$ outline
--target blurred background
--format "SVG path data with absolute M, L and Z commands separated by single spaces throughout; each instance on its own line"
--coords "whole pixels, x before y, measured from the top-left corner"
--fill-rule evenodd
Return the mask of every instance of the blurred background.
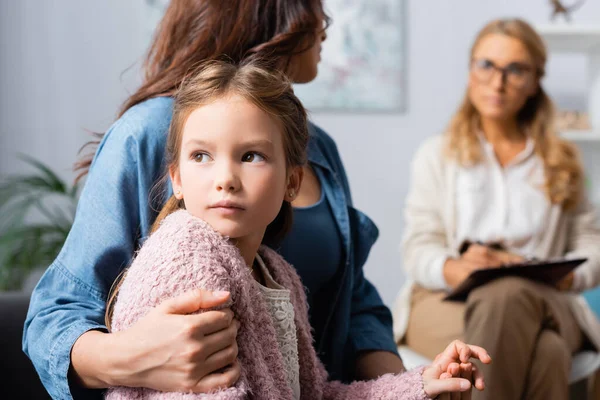
M 547 0 L 473 0 L 456 2 L 409 0 L 403 2 L 402 30 L 403 100 L 397 111 L 310 109 L 312 120 L 335 138 L 348 173 L 356 207 L 367 213 L 380 228 L 380 236 L 367 262 L 366 274 L 379 289 L 385 303 L 391 305 L 404 280 L 399 245 L 403 229 L 403 206 L 408 187 L 409 163 L 416 148 L 425 138 L 442 132 L 463 96 L 467 77 L 469 49 L 476 33 L 488 20 L 500 17 L 521 17 L 548 32 L 557 29 L 586 32 L 591 48 L 575 48 L 567 53 L 551 51 L 547 75 L 543 83 L 560 108 L 586 110 L 589 105 L 589 92 L 594 89 L 592 77 L 600 73 L 589 66 L 595 39 L 600 45 L 600 2 L 588 0 L 572 15 L 572 23 L 550 22 L 551 2 Z M 103 132 L 110 127 L 121 104 L 140 82 L 140 67 L 158 16 L 155 0 L 2 0 L 0 6 L 0 176 L 36 172 L 35 167 L 18 157 L 24 154 L 48 166 L 66 186 L 67 191 L 75 176 L 72 167 L 81 146 L 92 138 L 90 132 Z M 600 136 L 592 130 L 571 134 L 583 151 L 593 199 L 600 202 Z

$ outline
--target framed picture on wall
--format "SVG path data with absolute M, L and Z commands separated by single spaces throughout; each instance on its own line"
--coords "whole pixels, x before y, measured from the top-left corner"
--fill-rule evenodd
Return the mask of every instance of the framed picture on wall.
M 319 74 L 313 82 L 295 85 L 295 92 L 310 112 L 324 111 L 341 112 L 385 112 L 396 113 L 405 111 L 406 99 L 406 70 L 405 65 L 406 29 L 405 0 L 323 0 L 326 11 L 333 21 L 327 31 L 327 39 L 322 46 Z M 148 34 L 151 36 L 170 0 L 145 0 L 147 7 Z
M 404 112 L 406 103 L 406 74 L 405 61 L 406 35 L 405 0 L 324 0 L 325 10 L 333 20 L 327 32 L 327 40 L 323 42 L 318 76 L 312 83 L 295 85 L 295 91 L 309 111 L 358 112 Z

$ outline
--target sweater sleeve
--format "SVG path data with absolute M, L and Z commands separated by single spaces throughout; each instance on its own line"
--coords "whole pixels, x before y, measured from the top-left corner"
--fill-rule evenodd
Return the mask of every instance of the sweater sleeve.
M 210 232 L 203 232 L 203 227 L 197 225 L 201 221 L 194 221 L 186 211 L 179 211 L 166 218 L 161 226 L 146 242 L 139 251 L 127 272 L 118 293 L 112 320 L 113 331 L 120 331 L 128 328 L 165 300 L 191 290 L 198 289 L 230 291 L 233 301 L 235 290 L 219 256 L 219 245 L 214 243 L 218 238 Z M 248 385 L 243 374 L 234 387 L 218 391 L 212 394 L 192 394 L 161 392 L 145 388 L 115 387 L 108 389 L 105 398 L 109 400 L 146 398 L 159 399 L 241 399 L 246 398 Z M 222 307 L 231 306 L 227 304 Z
M 432 289 L 447 289 L 447 284 L 443 276 L 443 265 L 448 258 L 456 256 L 456 252 L 449 248 L 446 238 L 446 229 L 443 218 L 444 199 L 441 192 L 444 184 L 444 178 L 442 164 L 442 137 L 435 137 L 426 141 L 417 152 L 411 164 L 410 185 L 404 211 L 405 221 L 405 231 L 402 242 L 403 264 L 408 275 L 416 282 L 425 287 Z
M 579 292 L 595 287 L 600 284 L 600 241 L 600 224 L 598 212 L 588 200 L 585 196 L 579 207 L 574 211 L 569 221 L 568 236 L 568 251 L 566 255 L 567 258 L 577 258 L 581 257 L 589 259 L 584 263 L 575 270 L 573 285 L 573 290 Z
M 410 400 L 424 400 L 431 399 L 425 394 L 422 375 L 423 366 L 398 375 L 386 374 L 375 380 L 367 381 L 359 381 L 348 384 L 344 384 L 338 381 L 330 381 L 325 384 L 323 396 L 324 400 L 361 400 L 365 399 L 380 400 L 393 400 L 397 399 Z

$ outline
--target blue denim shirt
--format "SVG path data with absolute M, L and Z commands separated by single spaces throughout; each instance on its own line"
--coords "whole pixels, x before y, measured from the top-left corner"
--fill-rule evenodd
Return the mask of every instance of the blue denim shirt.
M 128 265 L 135 251 L 146 237 L 164 199 L 151 190 L 164 173 L 164 157 L 166 138 L 171 117 L 173 101 L 167 96 L 146 101 L 130 109 L 112 125 L 99 146 L 78 203 L 74 224 L 60 253 L 46 271 L 33 292 L 24 328 L 23 349 L 32 361 L 50 395 L 57 399 L 82 398 L 100 398 L 102 391 L 81 389 L 69 382 L 70 352 L 75 341 L 85 332 L 94 329 L 105 331 L 104 316 L 107 293 L 121 269 Z M 329 300 L 318 305 L 327 315 L 318 352 L 333 379 L 351 380 L 356 353 L 365 350 L 385 350 L 398 354 L 393 339 L 391 314 L 374 287 L 364 276 L 363 267 L 369 252 L 378 235 L 378 230 L 371 220 L 353 207 L 346 175 L 335 144 L 329 136 L 312 124 L 308 157 L 318 176 L 325 194 L 330 202 L 342 235 L 345 252 L 345 267 Z

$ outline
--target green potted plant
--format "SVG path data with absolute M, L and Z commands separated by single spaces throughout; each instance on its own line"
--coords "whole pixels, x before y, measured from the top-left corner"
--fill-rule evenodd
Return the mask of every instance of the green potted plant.
M 31 273 L 47 267 L 55 258 L 61 249 L 73 223 L 78 197 L 78 184 L 69 185 L 47 166 L 31 157 L 20 155 L 21 160 L 32 167 L 32 172 L 7 176 L 0 178 L 0 291 L 20 290 Z

